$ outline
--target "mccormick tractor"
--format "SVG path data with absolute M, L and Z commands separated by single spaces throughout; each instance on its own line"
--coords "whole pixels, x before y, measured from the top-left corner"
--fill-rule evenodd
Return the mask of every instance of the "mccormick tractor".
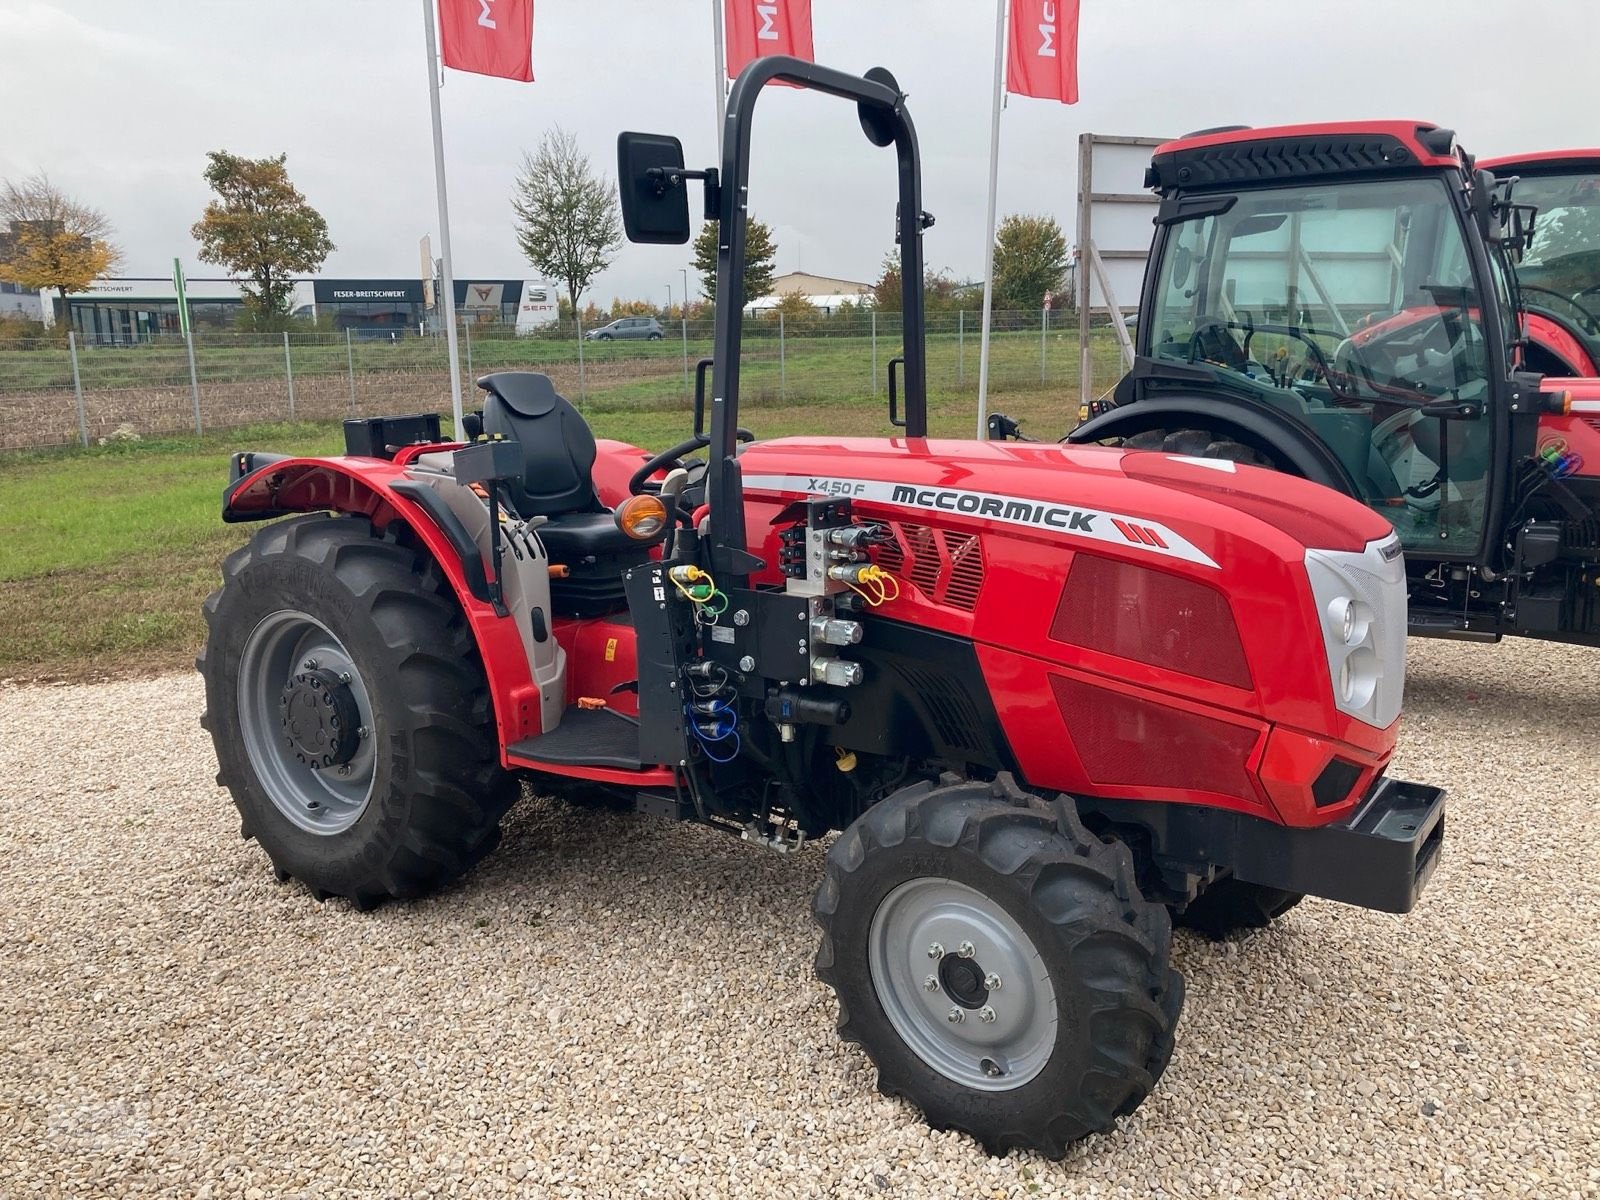
M 699 181 L 721 233 L 708 426 L 658 454 L 597 438 L 544 375 L 509 371 L 482 378 L 483 410 L 447 441 L 434 414 L 347 422 L 345 456 L 235 455 L 223 519 L 267 523 L 226 562 L 200 663 L 222 783 L 278 875 L 361 908 L 432 892 L 490 852 L 524 780 L 546 794 L 624 798 L 643 813 L 698 822 L 782 852 L 836 830 L 815 902 L 819 976 L 838 993 L 840 1031 L 877 1063 L 880 1087 L 999 1152 L 1019 1146 L 1055 1155 L 1139 1105 L 1168 1064 L 1184 991 L 1170 960 L 1172 912 L 1214 931 L 1263 923 L 1307 893 L 1396 913 L 1411 909 L 1441 854 L 1443 793 L 1384 775 L 1396 741 L 1404 676 L 1405 564 L 1387 520 L 1312 484 L 1186 456 L 928 438 L 921 292 L 907 293 L 903 358 L 889 364 L 889 437 L 758 440 L 739 426 L 742 290 L 752 113 L 765 85 L 777 80 L 855 102 L 868 140 L 895 150 L 902 277 L 923 278 L 923 209 L 916 133 L 894 78 L 879 68 L 861 78 L 785 57 L 753 62 L 731 89 L 720 169 L 686 170 L 677 139 L 625 132 L 618 140 L 624 223 L 634 241 L 683 244 L 689 236 L 688 182 Z
M 1483 160 L 1480 165 L 1502 179 L 1515 179 L 1515 199 L 1534 208 L 1539 218 L 1530 243 L 1516 266 L 1525 337 L 1524 362 L 1529 369 L 1557 377 L 1600 377 L 1600 149 L 1580 149 Z
M 1357 499 L 1393 524 L 1405 549 L 1412 634 L 1491 642 L 1509 633 L 1600 646 L 1600 380 L 1546 377 L 1525 368 L 1513 258 L 1531 239 L 1532 213 L 1458 147 L 1451 131 L 1427 124 L 1396 122 L 1205 131 L 1158 147 L 1145 181 L 1162 197 L 1140 308 L 1134 368 L 1065 440 L 1182 454 L 1214 461 L 1223 472 L 1248 463 L 1313 480 Z M 1565 307 L 1581 317 L 1597 290 L 1576 279 Z M 1001 416 L 990 429 L 1004 435 L 1016 426 Z M 1559 369 L 1593 369 L 1575 358 Z

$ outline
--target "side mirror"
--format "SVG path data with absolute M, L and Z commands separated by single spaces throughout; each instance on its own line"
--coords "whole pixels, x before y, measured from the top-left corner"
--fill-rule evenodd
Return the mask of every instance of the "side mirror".
M 685 244 L 689 239 L 690 225 L 686 179 L 681 141 L 674 137 L 625 131 L 618 136 L 618 183 L 626 237 L 634 243 L 665 244 Z

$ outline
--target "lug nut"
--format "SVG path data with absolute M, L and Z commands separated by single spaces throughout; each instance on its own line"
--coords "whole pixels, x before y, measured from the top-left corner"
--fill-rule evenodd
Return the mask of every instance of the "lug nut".
M 996 1019 L 996 1014 L 993 1008 L 986 1005 L 980 1009 L 978 1015 L 980 1020 L 985 1023 L 993 1023 Z
M 339 678 L 342 683 L 349 684 L 352 680 L 352 675 L 348 672 L 341 672 Z
M 1004 1073 L 1002 1068 L 993 1059 L 984 1059 L 982 1063 L 982 1068 L 987 1076 L 993 1078 L 1001 1077 Z
M 365 739 L 368 737 L 370 732 L 367 726 L 358 726 L 357 733 L 358 738 Z
M 924 989 L 930 992 L 938 991 L 939 983 L 935 975 L 928 975 L 924 981 Z
M 998 975 L 991 973 L 984 977 L 984 986 L 987 991 L 996 991 L 1001 989 L 1002 985 L 1002 980 Z
M 941 943 L 935 942 L 929 945 L 927 952 L 928 957 L 935 960 L 940 959 L 945 955 L 945 950 Z
M 347 764 L 339 766 L 338 773 L 341 776 L 348 776 L 350 773 L 350 768 Z
M 960 957 L 970 959 L 975 955 L 975 947 L 971 941 L 963 941 L 959 946 L 957 952 Z
M 947 1015 L 947 1020 L 951 1023 L 962 1023 L 965 1019 L 965 1011 L 959 1007 L 952 1007 Z
M 314 658 L 309 658 L 304 661 L 304 670 L 315 670 L 318 666 L 318 660 Z

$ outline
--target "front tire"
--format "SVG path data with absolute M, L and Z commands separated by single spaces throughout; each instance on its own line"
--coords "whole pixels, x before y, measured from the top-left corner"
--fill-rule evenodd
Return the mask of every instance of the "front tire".
M 205 682 L 207 708 L 201 724 L 211 732 L 219 764 L 218 783 L 227 787 L 241 816 L 243 836 L 259 840 L 280 880 L 300 878 L 318 899 L 340 894 L 363 910 L 385 899 L 421 897 L 462 874 L 498 843 L 500 819 L 520 792 L 516 780 L 499 768 L 493 713 L 476 645 L 449 585 L 431 558 L 397 541 L 381 538 L 364 517 L 316 515 L 268 524 L 224 563 L 224 585 L 204 603 L 209 636 L 197 663 Z
M 1213 940 L 1222 940 L 1234 932 L 1264 928 L 1304 900 L 1304 894 L 1245 882 L 1230 876 L 1209 885 L 1180 913 L 1173 916 L 1173 925 L 1193 929 Z
M 994 783 L 961 782 L 910 787 L 867 810 L 832 846 L 813 912 L 823 932 L 816 973 L 838 994 L 840 1036 L 861 1046 L 878 1068 L 879 1089 L 920 1106 L 933 1127 L 964 1130 L 995 1154 L 1026 1148 L 1060 1159 L 1076 1139 L 1105 1130 L 1143 1101 L 1168 1063 L 1183 996 L 1183 978 L 1169 967 L 1170 925 L 1166 908 L 1142 899 L 1128 848 L 1088 834 L 1068 800 L 1050 809 L 1003 776 Z

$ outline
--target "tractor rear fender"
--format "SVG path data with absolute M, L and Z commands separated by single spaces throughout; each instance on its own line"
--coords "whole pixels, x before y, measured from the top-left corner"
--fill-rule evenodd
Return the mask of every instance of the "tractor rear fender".
M 235 479 L 223 490 L 223 521 L 236 523 L 268 519 L 293 513 L 326 511 L 367 516 L 381 530 L 397 520 L 410 530 L 450 583 L 476 641 L 489 685 L 503 754 L 504 746 L 541 732 L 540 691 L 530 669 L 527 652 L 515 621 L 497 613 L 489 598 L 487 567 L 481 551 L 461 521 L 431 488 L 410 478 L 403 466 L 383 460 L 359 458 L 281 458 L 270 454 L 234 455 Z
M 1360 489 L 1331 449 L 1292 418 L 1267 407 L 1205 395 L 1167 395 L 1120 406 L 1082 424 L 1066 437 L 1073 444 L 1093 443 L 1110 438 L 1126 438 L 1155 429 L 1205 429 L 1258 451 L 1284 470 L 1352 496 L 1360 496 Z

